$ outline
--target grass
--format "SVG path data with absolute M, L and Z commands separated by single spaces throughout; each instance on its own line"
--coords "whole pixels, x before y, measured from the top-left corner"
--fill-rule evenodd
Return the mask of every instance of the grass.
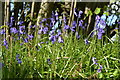
M 9 43 L 10 48 L 6 49 L 5 46 L 2 46 L 3 63 L 5 64 L 3 68 L 2 67 L 3 73 L 2 71 L 3 77 L 4 78 L 85 78 L 89 79 L 108 78 L 119 78 L 120 69 L 118 68 L 120 67 L 119 60 L 120 62 L 119 55 L 119 50 L 118 43 L 116 42 L 103 45 L 101 40 L 96 39 L 96 37 L 91 38 L 90 41 L 91 41 L 90 44 L 86 45 L 84 42 L 84 40 L 82 37 L 78 40 L 69 36 L 68 37 L 64 37 L 64 43 L 61 43 L 55 42 L 53 45 L 49 40 L 48 43 L 44 43 L 39 45 L 36 43 L 40 43 L 42 41 L 46 42 L 46 38 L 42 39 L 43 40 L 39 39 L 36 40 L 35 38 L 27 43 L 25 43 L 22 45 L 20 45 L 21 40 L 16 40 L 14 43 L 13 39 L 10 45 Z M 19 54 L 22 62 L 21 64 L 18 64 L 16 58 L 16 54 Z M 92 57 L 96 57 L 98 65 L 93 64 L 92 59 Z M 102 65 L 103 68 L 101 72 L 99 73 L 98 74 L 97 69 L 99 69 L 99 65 Z M 46 61 L 49 59 L 50 59 L 50 61 Z M 36 47 L 37 45 L 37 49 Z

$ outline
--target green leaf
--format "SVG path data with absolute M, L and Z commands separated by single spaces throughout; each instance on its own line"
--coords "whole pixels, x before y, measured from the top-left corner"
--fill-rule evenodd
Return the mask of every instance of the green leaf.
M 94 12 L 95 14 L 99 14 L 101 10 L 101 8 L 96 8 Z
M 89 10 L 89 15 L 91 15 L 92 17 L 93 14 L 91 10 Z
M 103 74 L 101 73 L 98 74 L 99 78 L 103 78 Z
M 109 12 L 105 12 L 102 14 L 105 14 L 107 17 L 109 14 Z
M 116 69 L 113 74 L 115 76 L 117 76 L 118 72 L 118 70 Z

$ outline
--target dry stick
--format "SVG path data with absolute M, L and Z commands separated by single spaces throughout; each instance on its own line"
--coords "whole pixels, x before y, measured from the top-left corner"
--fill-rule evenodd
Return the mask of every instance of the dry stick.
M 7 19 L 6 21 L 7 17 L 7 2 L 5 2 L 5 6 L 4 19 L 4 26 L 6 25 Z M 6 32 L 6 28 L 8 27 L 4 27 L 5 33 L 7 33 Z M 4 33 L 4 39 L 6 39 L 6 34 L 5 35 Z
M 6 7 L 7 6 L 6 10 L 7 8 L 6 17 L 6 21 L 8 24 L 9 20 L 9 0 L 7 0 L 6 5 L 7 3 Z M 8 29 L 6 27 L 6 40 L 8 40 L 7 35 L 8 37 Z
M 73 5 L 73 0 L 72 1 L 70 11 L 70 16 L 69 20 L 68 25 L 71 26 L 71 21 L 73 13 L 73 9 L 74 3 Z
M 33 0 L 32 4 L 31 15 L 31 20 L 33 19 L 34 9 L 35 2 Z M 31 32 L 30 27 L 32 23 L 30 20 L 30 22 L 28 26 L 28 34 L 30 34 L 30 30 Z
M 31 15 L 31 20 L 33 19 L 34 7 L 35 2 L 33 0 L 32 4 Z M 28 26 L 28 34 L 29 36 L 31 29 L 30 31 L 30 27 L 32 23 L 30 20 L 30 22 Z M 30 52 L 30 47 L 28 45 L 28 55 L 30 56 L 31 55 Z
M 74 19 L 74 10 L 76 7 L 76 0 L 74 2 L 73 13 L 72 18 L 72 22 Z

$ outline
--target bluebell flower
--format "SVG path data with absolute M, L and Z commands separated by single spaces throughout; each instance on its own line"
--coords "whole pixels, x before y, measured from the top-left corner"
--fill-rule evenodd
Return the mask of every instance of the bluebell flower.
M 19 30 L 20 35 L 21 34 L 23 34 L 25 33 L 21 30 Z
M 72 26 L 76 27 L 77 26 L 76 21 L 73 21 Z
M 44 25 L 49 26 L 49 24 L 47 23 Z
M 65 25 L 64 28 L 66 30 L 70 28 L 68 25 Z
M 106 19 L 106 15 L 104 13 L 101 17 L 101 19 L 105 21 Z
M 12 27 L 13 25 L 14 17 L 10 17 L 10 20 L 9 27 Z
M 55 13 L 56 20 L 58 20 L 58 14 L 56 10 Z
M 0 70 L 4 65 L 4 64 L 0 62 Z
M 40 42 L 40 44 L 46 43 L 44 42 Z
M 77 16 L 76 7 L 74 10 L 74 14 L 77 18 L 78 14 Z
M 78 16 L 78 18 L 81 18 L 81 14 L 84 12 L 80 10 Z
M 18 25 L 22 25 L 24 22 L 25 21 L 18 21 Z
M 100 73 L 103 68 L 101 64 L 100 67 L 100 69 L 97 69 L 97 72 Z
M 55 19 L 54 18 L 50 18 L 52 24 L 50 25 L 54 26 L 55 24 Z
M 48 31 L 48 27 L 44 27 L 46 28 L 43 28 L 42 32 L 43 30 L 43 34 L 46 34 Z
M 38 34 L 42 34 L 43 29 L 42 28 L 38 30 Z
M 83 20 L 80 20 L 79 22 L 79 26 L 82 27 L 83 26 L 82 23 L 83 25 Z
M 59 35 L 58 40 L 59 43 L 63 43 L 64 42 L 61 36 L 60 37 Z
M 41 22 L 44 22 L 48 20 L 45 18 L 41 20 L 43 21 Z
M 23 39 L 25 43 L 28 43 L 28 38 L 24 38 L 26 39 Z
M 95 19 L 97 21 L 101 20 L 100 19 L 100 16 L 98 14 Z
M 108 16 L 106 24 L 109 26 L 110 26 L 114 25 L 118 17 L 116 15 L 112 14 L 113 15 Z
M 99 28 L 98 31 L 97 36 L 98 34 L 98 39 L 102 39 L 102 34 L 106 32 L 101 28 Z
M 10 32 L 16 34 L 18 32 L 16 28 L 10 28 Z
M 63 20 L 66 25 L 67 20 L 66 22 L 66 18 L 67 17 L 63 16 Z
M 98 33 L 97 36 L 98 34 L 98 39 L 102 39 L 102 33 L 98 32 Z
M 25 30 L 25 26 L 19 26 L 19 29 L 23 30 L 24 28 Z
M 98 22 L 98 27 L 104 29 L 106 26 L 106 22 L 104 20 L 100 20 L 99 24 Z
M 1 29 L 0 32 L 1 36 L 3 34 L 5 34 L 5 30 L 3 29 Z
M 55 30 L 51 30 L 49 33 L 49 35 L 53 35 L 55 32 Z
M 16 60 L 18 61 L 18 64 L 21 64 L 22 63 L 21 59 Z
M 73 26 L 69 28 L 71 29 L 70 30 L 73 32 L 75 32 L 75 28 L 77 27 Z
M 17 60 L 20 56 L 18 53 L 16 56 L 16 58 Z
M 90 43 L 86 38 L 84 41 L 87 46 L 89 43 Z
M 20 64 L 22 63 L 21 59 L 19 59 L 20 55 L 18 54 L 16 55 L 16 59 L 19 65 Z
M 97 61 L 95 57 L 92 57 L 93 64 L 94 64 L 98 65 Z
M 29 36 L 28 34 L 28 39 L 32 40 L 33 36 L 34 37 L 31 33 Z
M 80 37 L 81 36 L 77 33 L 79 32 L 76 32 L 76 38 L 79 39 Z
M 60 36 L 62 34 L 60 29 L 57 30 L 57 35 Z
M 50 42 L 51 41 L 52 41 L 53 45 L 56 40 L 56 36 L 52 35 L 49 37 Z
M 8 43 L 6 39 L 3 40 L 3 45 L 7 47 L 5 48 L 8 48 Z
M 50 64 L 52 64 L 50 59 L 47 59 L 47 63 Z

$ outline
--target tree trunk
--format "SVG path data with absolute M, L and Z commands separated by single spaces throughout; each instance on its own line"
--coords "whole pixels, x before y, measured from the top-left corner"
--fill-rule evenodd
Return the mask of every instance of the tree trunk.
M 48 2 L 48 0 L 42 0 L 42 4 L 41 2 L 40 8 L 37 19 L 37 26 L 39 26 L 39 23 L 42 19 L 50 17 L 53 7 L 53 2 Z

